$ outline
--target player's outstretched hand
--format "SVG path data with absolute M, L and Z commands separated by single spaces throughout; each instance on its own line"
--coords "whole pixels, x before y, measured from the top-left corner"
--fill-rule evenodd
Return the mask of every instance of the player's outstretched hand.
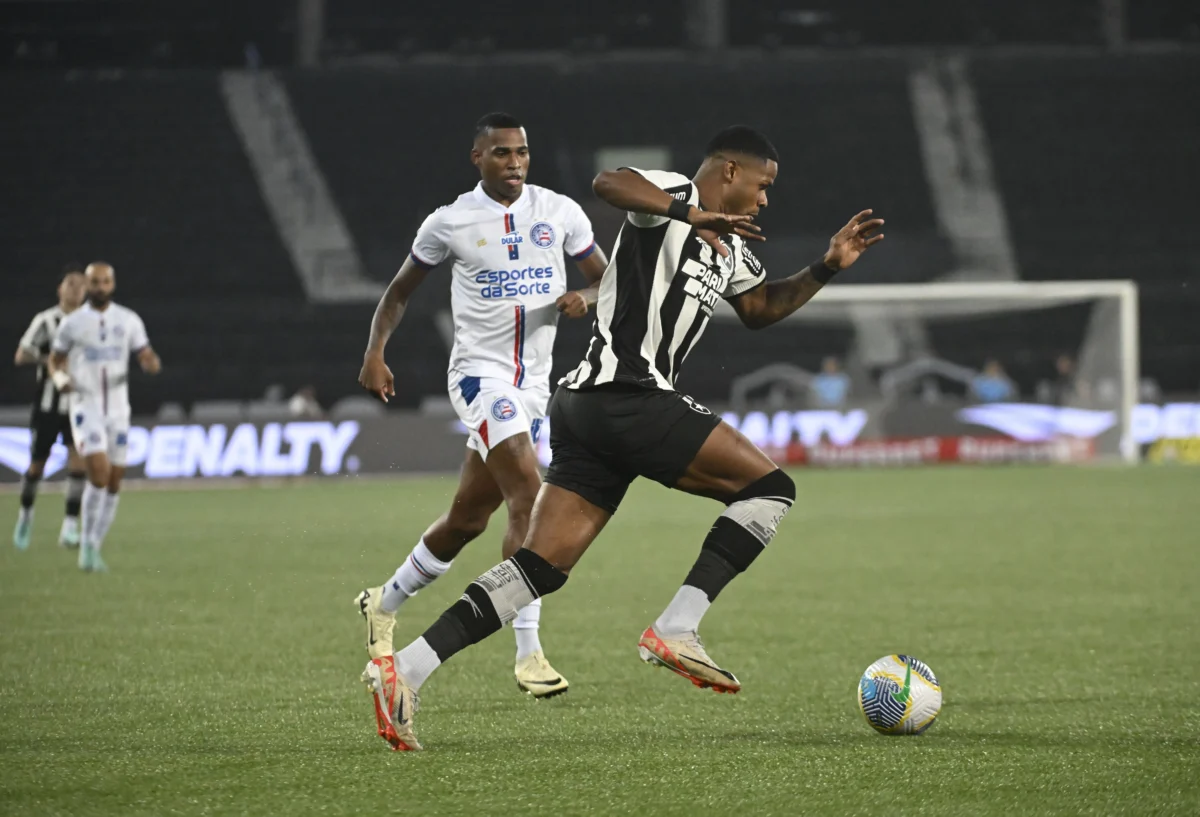
M 753 216 L 746 215 L 734 215 L 702 210 L 693 206 L 689 212 L 689 222 L 696 230 L 699 237 L 711 246 L 722 257 L 728 257 L 728 250 L 719 239 L 719 235 L 737 235 L 746 240 L 765 241 L 765 237 L 761 233 L 761 228 L 752 223 Z
M 875 232 L 884 224 L 884 220 L 879 218 L 869 218 L 874 210 L 868 209 L 858 213 L 830 239 L 830 247 L 824 258 L 825 264 L 832 269 L 842 270 L 854 264 L 867 248 L 883 240 L 884 234 Z
M 585 317 L 589 311 L 589 305 L 585 296 L 580 291 L 569 291 L 557 299 L 555 305 L 559 313 L 564 315 L 569 318 L 578 318 Z
M 388 402 L 388 398 L 395 395 L 393 375 L 381 356 L 372 356 L 364 357 L 364 363 L 359 376 L 359 384 L 369 392 L 377 396 L 384 402 Z

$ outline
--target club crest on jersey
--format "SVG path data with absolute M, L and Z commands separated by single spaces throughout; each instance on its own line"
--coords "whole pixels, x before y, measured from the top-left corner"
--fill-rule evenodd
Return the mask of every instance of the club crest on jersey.
M 504 397 L 500 397 L 495 400 L 491 407 L 491 415 L 498 421 L 504 422 L 513 419 L 518 414 L 516 404 L 511 399 Z
M 112 331 L 114 338 L 120 339 L 125 335 L 125 331 L 123 326 L 118 325 L 113 327 Z
M 530 240 L 538 247 L 542 249 L 547 249 L 553 246 L 556 240 L 556 234 L 552 225 L 546 222 L 537 222 L 530 228 Z

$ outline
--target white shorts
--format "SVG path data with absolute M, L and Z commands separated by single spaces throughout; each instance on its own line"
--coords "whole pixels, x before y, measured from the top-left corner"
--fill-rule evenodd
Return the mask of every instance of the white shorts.
M 536 446 L 544 422 L 549 400 L 549 383 L 522 389 L 502 379 L 467 376 L 451 369 L 449 376 L 449 395 L 456 412 L 468 431 L 468 448 L 477 451 L 486 462 L 489 450 L 505 440 L 518 434 L 527 433 Z
M 73 439 L 80 454 L 84 457 L 102 453 L 107 455 L 111 466 L 124 467 L 127 461 L 127 445 L 130 421 L 128 416 L 106 416 L 100 405 L 83 404 L 71 405 L 70 418 Z

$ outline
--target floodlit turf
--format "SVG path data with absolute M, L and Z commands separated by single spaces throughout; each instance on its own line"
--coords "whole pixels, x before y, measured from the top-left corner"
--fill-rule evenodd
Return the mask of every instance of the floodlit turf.
M 1199 814 L 1200 794 L 1200 469 L 965 469 L 799 473 L 800 501 L 766 554 L 717 601 L 702 630 L 712 654 L 744 682 L 742 695 L 720 697 L 637 661 L 636 638 L 676 590 L 720 506 L 641 483 L 562 592 L 545 603 L 542 638 L 555 665 L 572 680 L 570 694 L 544 703 L 518 695 L 512 676 L 512 633 L 506 630 L 454 660 L 427 683 L 416 725 L 426 753 L 393 755 L 375 735 L 369 699 L 357 682 L 366 655 L 352 599 L 363 584 L 382 582 L 446 503 L 453 481 L 331 482 L 289 488 L 127 493 L 105 551 L 112 573 L 82 576 L 54 542 L 62 500 L 44 496 L 31 551 L 0 550 L 0 815 L 367 814 L 559 815 L 1028 814 Z M 928 661 L 943 683 L 947 705 L 932 730 L 917 738 L 879 737 L 863 723 L 855 705 L 856 680 L 869 662 L 899 650 Z M 449 576 L 403 607 L 396 641 L 413 638 L 498 555 L 499 523 L 463 554 Z M 17 504 L 12 495 L 0 497 L 6 536 Z

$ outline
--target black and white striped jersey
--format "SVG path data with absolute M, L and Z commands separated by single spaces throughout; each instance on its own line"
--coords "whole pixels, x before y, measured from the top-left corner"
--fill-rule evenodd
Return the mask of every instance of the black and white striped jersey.
M 58 327 L 66 313 L 57 305 L 36 314 L 20 341 L 20 347 L 44 361 L 48 356 Z M 44 362 L 37 366 L 37 392 L 35 403 L 38 410 L 44 413 L 68 413 L 67 400 L 63 399 L 50 378 Z
M 689 224 L 661 217 L 630 213 L 620 232 L 600 287 L 596 320 L 586 356 L 579 366 L 559 382 L 569 389 L 584 389 L 616 381 L 655 389 L 672 390 L 684 360 L 702 334 L 720 298 L 732 298 L 763 284 L 766 271 L 737 235 L 722 237 L 730 256 L 723 258 L 698 236 Z M 700 207 L 699 196 L 694 184 L 682 174 L 631 169 L 683 202 Z

